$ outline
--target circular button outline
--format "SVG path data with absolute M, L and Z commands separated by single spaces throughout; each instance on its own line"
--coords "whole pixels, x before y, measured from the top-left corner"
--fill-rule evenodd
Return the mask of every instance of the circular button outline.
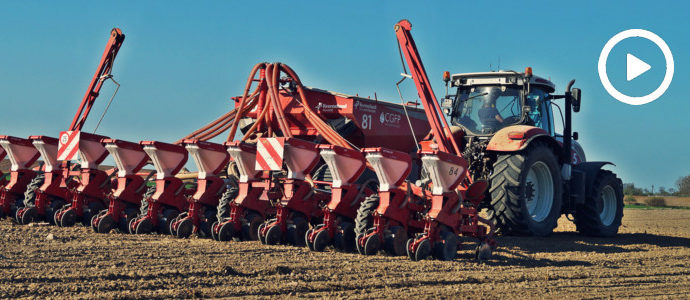
M 628 29 L 617 34 L 608 40 L 601 52 L 598 63 L 598 73 L 603 86 L 610 95 L 621 102 L 632 105 L 642 105 L 653 101 L 659 98 L 669 87 L 673 77 L 674 71 L 674 63 L 672 54 L 670 49 L 663 39 L 651 31 L 640 29 Z M 660 86 L 650 94 L 643 96 L 636 97 L 626 95 L 618 91 L 610 82 L 606 70 L 606 63 L 611 50 L 619 43 L 624 40 L 633 37 L 639 37 L 644 38 L 652 42 L 659 47 L 663 54 L 666 62 L 666 72 L 663 80 Z

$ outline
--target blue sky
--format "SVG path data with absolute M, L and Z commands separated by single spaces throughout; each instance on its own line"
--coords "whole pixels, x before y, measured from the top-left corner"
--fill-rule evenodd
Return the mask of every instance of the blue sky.
M 406 17 L 413 25 L 413 34 L 438 96 L 444 92 L 440 74 L 446 70 L 453 73 L 483 71 L 498 68 L 520 70 L 531 65 L 535 73 L 553 80 L 560 92 L 571 77 L 583 91 L 583 110 L 575 116 L 575 127 L 590 160 L 611 160 L 623 180 L 645 186 L 671 186 L 679 176 L 690 174 L 690 122 L 685 118 L 690 109 L 683 83 L 689 81 L 687 55 L 690 51 L 690 5 L 683 1 L 589 1 L 574 3 L 547 1 L 438 2 L 402 1 L 313 1 L 262 1 L 260 5 L 237 1 L 67 1 L 59 2 L 0 1 L 0 133 L 21 136 L 40 134 L 55 136 L 68 126 L 94 72 L 111 28 L 120 27 L 127 36 L 112 71 L 122 87 L 97 133 L 123 139 L 174 141 L 232 108 L 229 97 L 241 94 L 248 72 L 259 61 L 281 61 L 295 68 L 306 85 L 348 93 L 399 101 L 394 84 L 402 72 L 392 25 Z M 620 103 L 607 94 L 599 80 L 596 64 L 602 47 L 614 34 L 633 27 L 653 31 L 666 41 L 675 56 L 675 76 L 668 91 L 657 101 L 640 107 Z M 663 57 L 654 45 L 641 39 L 628 39 L 612 50 L 608 70 L 612 82 L 624 92 L 639 96 L 656 88 L 664 74 Z M 625 53 L 631 53 L 652 65 L 652 69 L 629 83 L 625 79 Z M 92 130 L 113 89 L 111 84 L 104 88 L 85 129 Z M 417 97 L 411 83 L 404 90 L 407 99 Z

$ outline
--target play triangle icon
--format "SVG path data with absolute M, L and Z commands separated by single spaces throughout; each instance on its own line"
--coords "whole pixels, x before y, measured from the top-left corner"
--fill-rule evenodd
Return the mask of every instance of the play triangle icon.
M 633 55 L 628 53 L 627 56 L 627 81 L 631 81 L 642 74 L 651 69 L 651 66 Z

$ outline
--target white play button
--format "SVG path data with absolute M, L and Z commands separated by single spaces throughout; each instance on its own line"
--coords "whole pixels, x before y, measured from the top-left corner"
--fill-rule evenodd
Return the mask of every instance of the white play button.
M 628 53 L 627 56 L 627 81 L 630 81 L 635 78 L 642 74 L 651 69 L 651 66 L 633 55 Z

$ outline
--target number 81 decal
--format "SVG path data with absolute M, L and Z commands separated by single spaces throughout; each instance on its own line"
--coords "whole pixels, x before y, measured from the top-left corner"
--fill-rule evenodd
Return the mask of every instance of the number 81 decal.
M 372 117 L 371 115 L 363 114 L 362 117 L 362 121 L 361 123 L 362 129 L 371 129 L 372 121 Z

